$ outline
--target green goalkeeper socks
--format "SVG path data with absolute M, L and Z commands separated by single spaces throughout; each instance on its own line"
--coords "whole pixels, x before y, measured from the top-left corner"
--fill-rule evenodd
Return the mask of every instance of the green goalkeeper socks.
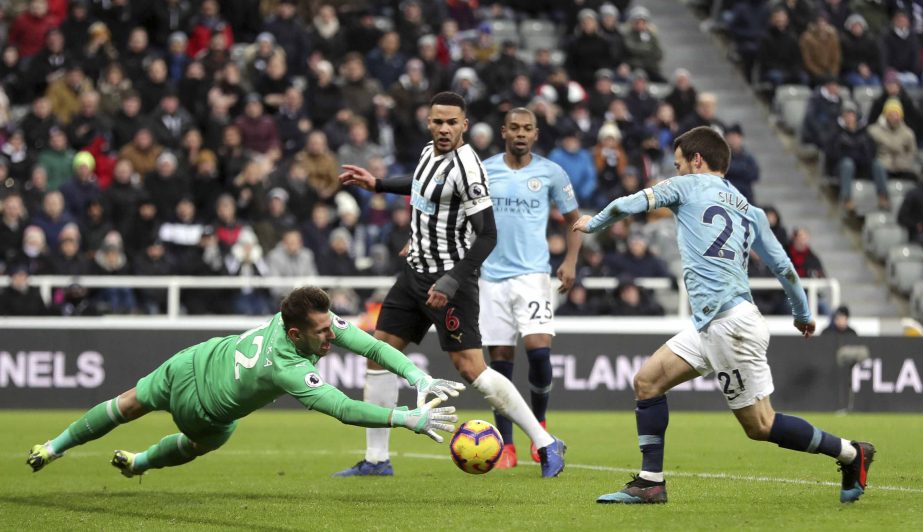
M 54 453 L 59 454 L 75 446 L 100 438 L 125 421 L 118 407 L 118 399 L 117 397 L 94 406 L 80 418 L 74 422 L 63 432 L 50 443 Z
M 159 443 L 153 445 L 145 451 L 136 455 L 132 467 L 133 472 L 141 473 L 148 469 L 182 465 L 195 459 L 197 455 L 190 440 L 184 434 L 178 433 L 164 437 Z

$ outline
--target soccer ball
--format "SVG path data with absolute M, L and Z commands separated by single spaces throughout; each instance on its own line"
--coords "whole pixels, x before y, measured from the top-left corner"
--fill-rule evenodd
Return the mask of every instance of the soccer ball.
M 471 420 L 462 424 L 454 433 L 449 443 L 450 453 L 454 462 L 462 471 L 472 474 L 483 474 L 492 470 L 502 454 L 504 443 L 499 431 L 491 424 L 482 420 Z

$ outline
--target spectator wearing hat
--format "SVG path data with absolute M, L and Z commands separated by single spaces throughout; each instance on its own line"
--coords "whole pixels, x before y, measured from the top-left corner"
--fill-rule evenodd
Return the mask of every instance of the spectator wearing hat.
M 171 85 L 176 87 L 185 76 L 187 67 L 190 64 L 191 60 L 185 52 L 188 42 L 188 38 L 185 33 L 178 31 L 171 34 L 168 40 L 166 53 L 164 59 L 167 66 L 167 77 Z
M 171 257 L 176 260 L 178 264 L 186 264 L 195 260 L 204 226 L 198 218 L 195 204 L 191 197 L 186 196 L 181 198 L 177 203 L 168 220 L 158 228 L 157 240 L 164 246 Z
M 891 26 L 880 36 L 880 44 L 882 56 L 882 64 L 885 69 L 892 69 L 896 71 L 898 78 L 902 84 L 914 86 L 920 84 L 921 69 L 920 44 L 918 35 L 914 33 L 908 14 L 904 11 L 896 10 L 892 16 Z
M 148 195 L 156 206 L 158 214 L 167 218 L 181 198 L 191 194 L 191 184 L 188 178 L 180 174 L 177 158 L 172 152 L 165 151 L 157 157 L 155 170 L 144 177 L 143 183 Z
M 81 151 L 75 155 L 73 162 L 73 177 L 67 182 L 61 186 L 60 190 L 65 201 L 67 211 L 76 219 L 82 216 L 90 199 L 101 197 L 101 192 L 97 184 L 94 172 L 96 164 L 93 156 L 88 151 Z
M 868 130 L 869 134 L 877 146 L 877 159 L 887 172 L 890 178 L 899 179 L 916 180 L 915 170 L 919 152 L 917 146 L 917 140 L 914 133 L 904 121 L 903 107 L 898 99 L 892 98 L 885 103 L 882 114 L 875 123 L 870 126 Z
M 603 116 L 611 103 L 616 97 L 613 91 L 615 75 L 611 69 L 603 68 L 596 71 L 594 75 L 594 84 L 589 92 L 587 104 L 590 113 L 594 116 Z
M 288 209 L 289 194 L 283 187 L 273 187 L 267 195 L 266 214 L 252 225 L 263 248 L 273 250 L 282 239 L 285 232 L 297 228 L 298 223 L 295 217 Z
M 751 204 L 755 203 L 753 186 L 760 178 L 760 168 L 755 158 L 746 148 L 744 141 L 744 133 L 740 124 L 735 124 L 726 129 L 725 138 L 731 150 L 731 161 L 724 177 L 741 192 Z
M 672 106 L 675 118 L 679 123 L 693 112 L 697 101 L 697 92 L 691 81 L 691 75 L 689 71 L 683 68 L 679 68 L 674 71 L 673 77 L 672 90 L 667 96 L 664 101 Z
M 23 264 L 15 264 L 7 269 L 10 276 L 10 285 L 0 291 L 0 315 L 7 316 L 39 316 L 48 314 L 48 308 L 41 296 L 37 286 L 29 286 L 29 274 L 28 267 Z
M 850 316 L 850 312 L 848 307 L 844 305 L 837 308 L 831 318 L 830 323 L 821 334 L 826 336 L 849 337 L 854 337 L 858 336 L 857 332 L 850 326 L 848 321 Z
M 330 232 L 328 247 L 324 251 L 318 265 L 318 268 L 321 275 L 335 276 L 353 276 L 360 275 L 354 259 L 350 254 L 350 250 L 353 245 L 353 237 L 347 229 L 340 227 Z
M 610 3 L 603 3 L 599 9 L 599 32 L 610 42 L 611 55 L 614 59 L 614 64 L 618 65 L 624 61 L 625 57 L 625 45 L 620 26 L 621 22 L 619 8 Z M 622 3 L 627 5 L 627 1 Z
M 83 238 L 84 243 L 83 248 L 90 252 L 96 251 L 101 245 L 107 235 L 114 230 L 105 205 L 101 196 L 97 196 L 92 198 L 88 201 L 80 218 L 80 232 Z
M 154 241 L 157 237 L 161 221 L 157 211 L 156 202 L 145 193 L 142 193 L 137 204 L 137 209 L 129 223 L 129 228 L 125 233 L 126 250 L 133 256 L 137 256 L 150 243 Z M 164 217 L 169 216 L 165 212 Z
M 326 59 L 318 62 L 308 74 L 310 79 L 305 92 L 305 103 L 316 128 L 323 128 L 345 104 L 341 88 L 335 81 L 333 67 Z
M 598 314 L 598 308 L 587 298 L 587 291 L 583 284 L 577 281 L 567 293 L 565 301 L 556 308 L 555 314 L 559 316 L 590 316 Z
M 30 0 L 27 10 L 19 14 L 11 24 L 7 38 L 9 44 L 16 46 L 23 58 L 30 58 L 39 52 L 43 45 L 46 34 L 58 25 L 53 15 L 49 13 L 47 0 Z
M 903 86 L 896 71 L 889 69 L 883 74 L 883 92 L 872 104 L 869 111 L 869 123 L 876 123 L 882 113 L 885 103 L 894 97 L 900 102 L 904 115 L 904 121 L 914 132 L 919 144 L 923 139 L 923 116 L 913 99 Z
M 58 245 L 50 260 L 51 272 L 55 275 L 80 276 L 89 274 L 90 268 L 90 262 L 81 249 L 81 232 L 76 224 L 68 224 L 60 231 L 58 239 Z
M 8 175 L 18 182 L 24 182 L 27 178 L 36 158 L 34 153 L 27 144 L 24 134 L 21 129 L 14 129 L 0 147 L 0 155 L 5 159 L 5 163 Z
M 471 127 L 469 138 L 470 145 L 474 149 L 480 160 L 485 160 L 494 155 L 499 151 L 493 143 L 494 137 L 492 127 L 484 122 L 478 122 Z
M 25 265 L 30 275 L 42 275 L 51 273 L 51 268 L 49 250 L 54 248 L 49 247 L 45 231 L 55 231 L 49 234 L 54 237 L 54 245 L 57 246 L 57 238 L 60 231 L 67 223 L 72 223 L 72 219 L 67 214 L 67 218 L 60 217 L 56 222 L 64 222 L 50 228 L 45 224 L 39 224 L 44 221 L 40 216 L 35 216 L 32 221 L 36 224 L 25 227 L 23 234 L 22 247 L 11 262 Z M 58 203 L 63 211 L 63 202 L 59 192 L 52 192 L 48 196 L 57 196 Z
M 649 89 L 648 76 L 644 70 L 638 69 L 632 73 L 630 80 L 630 88 L 625 98 L 625 102 L 632 116 L 638 121 L 645 122 L 655 114 L 660 101 L 652 95 Z
M 91 25 L 94 21 L 89 15 L 87 3 L 85 0 L 77 0 L 75 1 L 70 1 L 67 6 L 68 12 L 67 16 L 58 27 L 64 37 L 64 40 L 71 49 L 78 50 L 83 49 L 88 43 Z
M 852 199 L 852 183 L 855 177 L 872 177 L 879 197 L 879 206 L 883 209 L 887 209 L 889 205 L 888 194 L 886 186 L 887 176 L 885 169 L 876 157 L 875 143 L 864 124 L 860 123 L 857 106 L 851 101 L 843 104 L 841 114 L 825 151 L 828 172 L 838 176 L 840 184 L 840 200 L 847 212 L 854 213 L 855 205 Z
M 843 102 L 840 93 L 840 85 L 834 76 L 820 80 L 819 85 L 814 91 L 808 101 L 801 132 L 801 139 L 803 143 L 815 146 L 822 151 L 826 149 L 832 137 L 837 132 L 837 122 Z
M 457 69 L 452 79 L 450 90 L 460 95 L 466 102 L 469 108 L 468 112 L 475 116 L 479 115 L 477 109 L 482 109 L 481 105 L 486 97 L 488 96 L 487 91 L 476 70 L 472 67 L 465 66 Z
M 625 44 L 628 56 L 627 62 L 632 69 L 641 68 L 647 73 L 651 81 L 658 82 L 665 81 L 661 73 L 660 65 L 663 57 L 663 53 L 656 33 L 650 25 L 650 13 L 648 9 L 642 6 L 635 6 L 629 12 L 628 18 L 629 28 L 625 36 Z
M 146 175 L 155 169 L 158 157 L 163 153 L 163 147 L 158 144 L 150 130 L 146 127 L 141 126 L 134 134 L 131 142 L 122 147 L 118 153 L 118 157 L 130 162 L 134 171 L 138 172 L 141 175 Z
M 877 41 L 868 30 L 868 25 L 865 19 L 859 14 L 853 14 L 847 18 L 845 28 L 840 40 L 842 57 L 841 74 L 842 78 L 850 87 L 873 86 L 880 86 L 881 82 L 879 75 L 881 71 L 880 52 Z
M 99 250 L 95 251 L 89 274 L 94 275 L 117 276 L 131 275 L 131 268 L 124 250 L 122 237 L 117 232 L 112 232 L 107 236 Z M 125 286 L 109 287 L 97 289 L 94 293 L 93 298 L 99 306 L 101 313 L 124 314 L 132 313 L 136 308 L 136 300 L 133 288 Z
M 769 27 L 760 42 L 757 58 L 759 69 L 760 80 L 771 84 L 773 89 L 781 84 L 808 84 L 809 79 L 802 66 L 802 56 L 797 36 L 790 26 L 789 17 L 785 8 L 781 6 L 777 6 L 772 9 L 769 21 Z
M 88 30 L 88 40 L 82 50 L 83 56 L 80 61 L 85 70 L 87 77 L 93 80 L 97 80 L 103 71 L 109 64 L 117 61 L 119 53 L 113 44 L 110 30 L 103 22 L 97 21 L 91 24 Z M 71 49 L 79 49 L 69 41 L 65 40 Z
M 854 13 L 862 16 L 866 21 L 868 25 L 868 31 L 871 35 L 878 36 L 886 29 L 890 21 L 889 12 L 886 5 L 878 0 L 849 0 L 849 7 Z M 892 4 L 897 4 L 902 0 L 898 0 Z
M 243 59 L 247 78 L 251 83 L 255 83 L 265 71 L 271 58 L 277 54 L 283 58 L 283 60 L 287 60 L 285 51 L 280 47 L 276 45 L 276 38 L 271 32 L 263 31 L 257 37 L 256 42 L 246 47 Z
M 289 228 L 284 233 L 278 244 L 273 247 L 267 258 L 267 263 L 269 275 L 281 277 L 293 277 L 314 276 L 318 274 L 313 253 L 304 246 L 300 231 L 294 228 Z M 275 303 L 285 296 L 290 291 L 284 288 L 274 288 L 269 290 Z
M 599 32 L 598 16 L 596 12 L 588 8 L 583 8 L 577 15 L 578 26 L 575 35 L 567 45 L 566 50 L 567 57 L 565 63 L 571 78 L 585 87 L 592 87 L 594 80 L 594 76 L 597 70 L 617 64 L 616 58 L 612 54 L 612 46 L 610 41 Z
M 817 84 L 822 79 L 839 76 L 842 60 L 839 36 L 836 29 L 831 25 L 825 12 L 820 11 L 813 19 L 799 39 L 799 45 L 802 56 L 802 62 L 805 69 L 811 77 L 813 83 Z
M 224 258 L 224 252 L 221 246 L 214 226 L 208 225 L 203 228 L 201 239 L 199 243 L 199 253 L 193 262 L 184 264 L 177 263 L 178 273 L 189 275 L 216 276 L 227 275 Z M 231 307 L 230 296 L 227 290 L 219 289 L 205 289 L 201 290 L 185 290 L 181 293 L 183 305 L 189 314 L 227 314 Z
M 622 133 L 614 123 L 608 122 L 600 128 L 597 137 L 598 141 L 592 150 L 592 154 L 597 177 L 597 191 L 598 200 L 593 203 L 594 206 L 604 206 L 615 197 L 621 187 L 622 175 L 629 164 L 628 155 L 622 144 Z
M 571 127 L 562 132 L 559 145 L 549 155 L 549 159 L 562 167 L 570 178 L 579 203 L 582 204 L 591 202 L 596 191 L 597 180 L 596 171 L 591 154 L 588 150 L 582 147 L 581 140 L 582 136 L 580 130 L 575 127 Z

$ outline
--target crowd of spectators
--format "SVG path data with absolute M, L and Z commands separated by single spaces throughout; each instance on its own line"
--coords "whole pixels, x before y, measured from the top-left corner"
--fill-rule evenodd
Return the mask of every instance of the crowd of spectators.
M 758 167 L 744 147 L 742 128 L 721 123 L 714 94 L 697 93 L 689 71 L 661 72 L 662 50 L 648 10 L 627 0 L 567 2 L 480 1 L 320 2 L 312 0 L 164 1 L 29 0 L 0 8 L 0 209 L 0 272 L 11 276 L 0 314 L 159 313 L 165 311 L 165 290 L 128 288 L 86 289 L 78 281 L 85 275 L 219 275 L 243 277 L 321 275 L 393 275 L 411 230 L 405 198 L 340 189 L 337 178 L 341 163 L 359 164 L 380 178 L 410 172 L 430 135 L 426 123 L 429 98 L 443 89 L 460 93 L 469 104 L 470 141 L 483 159 L 503 150 L 498 128 L 507 109 L 525 105 L 536 113 L 541 134 L 534 149 L 567 169 L 582 207 L 596 210 L 617 196 L 634 192 L 672 174 L 672 140 L 680 133 L 703 124 L 726 132 L 736 154 L 730 178 L 752 202 Z M 658 314 L 664 310 L 630 279 L 677 275 L 670 267 L 669 212 L 639 220 L 619 223 L 598 239 L 589 239 L 580 263 L 581 276 L 618 276 L 623 282 L 619 291 L 581 303 L 576 289 L 561 313 Z M 183 312 L 264 314 L 273 309 L 283 292 L 250 288 L 238 290 L 183 290 Z M 547 46 L 528 48 L 516 38 L 496 39 L 491 28 L 496 20 L 516 24 L 533 17 L 553 22 L 561 54 Z M 77 282 L 55 290 L 50 302 L 37 303 L 27 275 L 72 275 Z M 338 311 L 357 315 L 366 293 L 337 290 Z M 558 228 L 549 235 L 553 267 L 563 259 L 564 240 Z M 652 82 L 666 89 L 660 99 L 651 92 Z

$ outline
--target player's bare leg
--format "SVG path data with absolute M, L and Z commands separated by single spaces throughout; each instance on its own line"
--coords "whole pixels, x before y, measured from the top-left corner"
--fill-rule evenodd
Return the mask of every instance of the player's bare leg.
M 769 441 L 787 449 L 811 453 L 820 453 L 836 458 L 842 475 L 840 501 L 844 503 L 853 502 L 859 499 L 865 490 L 867 473 L 875 453 L 875 448 L 871 443 L 851 441 L 832 435 L 817 428 L 801 418 L 775 412 L 770 403 L 770 399 L 766 397 L 758 400 L 755 404 L 733 411 L 749 438 L 759 441 Z
M 93 407 L 71 425 L 56 438 L 45 443 L 34 445 L 31 449 L 26 463 L 36 472 L 40 470 L 49 463 L 62 456 L 65 451 L 71 448 L 102 437 L 120 424 L 132 421 L 146 414 L 150 411 L 137 401 L 135 387 L 112 399 L 108 400 Z
M 393 476 L 393 468 L 390 462 L 389 449 L 390 428 L 366 428 L 366 435 L 367 444 L 365 457 L 352 467 L 334 474 L 335 477 L 367 476 Z M 399 387 L 398 377 L 373 361 L 367 360 L 366 382 L 363 392 L 363 401 L 388 408 L 395 408 L 397 404 Z M 374 336 L 402 352 L 406 347 L 408 342 L 401 337 L 381 331 L 375 331 Z
M 510 419 L 526 432 L 539 449 L 542 466 L 542 475 L 547 478 L 556 476 L 563 470 L 564 464 L 563 457 L 566 447 L 562 441 L 551 436 L 539 423 L 521 395 L 509 379 L 487 366 L 480 348 L 450 352 L 451 359 L 462 377 L 481 393 L 493 408 Z
M 700 375 L 696 370 L 664 344 L 644 363 L 634 378 L 634 385 L 636 401 L 636 419 L 639 443 L 642 454 L 642 465 L 641 472 L 633 477 L 621 491 L 600 496 L 596 501 L 600 503 L 620 503 L 624 504 L 663 503 L 667 502 L 666 485 L 663 474 L 664 440 L 669 418 L 666 392 L 678 385 Z

